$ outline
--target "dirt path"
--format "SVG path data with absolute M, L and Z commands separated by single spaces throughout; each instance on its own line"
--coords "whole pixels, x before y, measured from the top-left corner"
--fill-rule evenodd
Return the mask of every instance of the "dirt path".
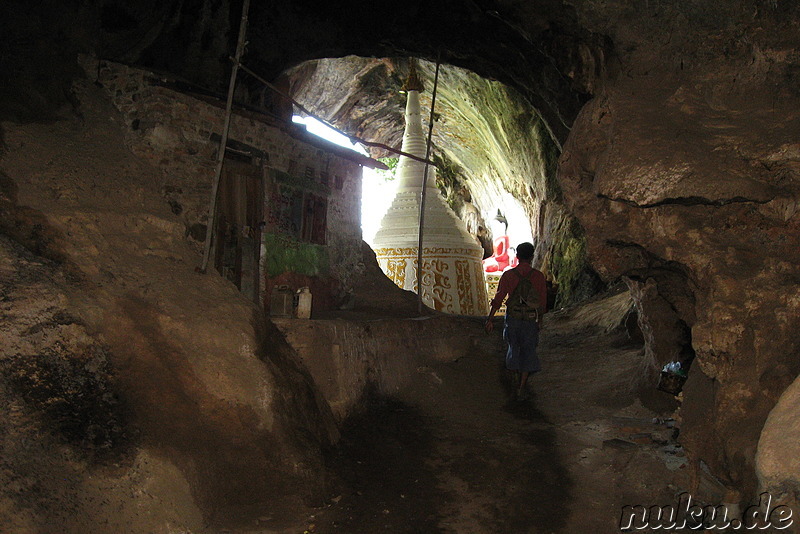
M 587 330 L 568 317 L 550 318 L 540 347 L 544 371 L 533 378 L 533 399 L 523 402 L 511 401 L 511 384 L 502 364 L 503 344 L 499 334 L 479 338 L 473 353 L 457 361 L 420 369 L 419 380 L 393 398 L 373 399 L 367 412 L 347 420 L 341 447 L 331 456 L 331 467 L 341 481 L 328 505 L 312 513 L 302 528 L 289 529 L 284 532 L 349 533 L 387 532 L 398 533 L 605 533 L 617 532 L 622 505 L 668 503 L 687 483 L 682 458 L 668 442 L 673 430 L 649 422 L 656 415 L 634 402 L 627 386 L 641 349 L 628 342 L 623 333 L 606 334 L 597 328 Z

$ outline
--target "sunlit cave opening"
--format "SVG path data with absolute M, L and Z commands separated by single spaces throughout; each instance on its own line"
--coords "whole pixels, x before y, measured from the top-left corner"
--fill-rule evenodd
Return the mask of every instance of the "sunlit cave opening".
M 545 169 L 531 169 L 543 163 L 542 147 L 523 143 L 529 140 L 538 141 L 545 128 L 533 110 L 510 88 L 454 66 L 443 65 L 434 116 L 433 155 L 439 166 L 431 169 L 431 177 L 473 233 L 485 232 L 496 237 L 507 235 L 511 243 L 532 241 L 537 233 L 531 223 L 531 212 L 539 199 L 533 190 Z M 400 148 L 404 124 L 402 115 L 406 97 L 399 91 L 407 62 L 399 60 L 392 71 L 384 69 L 389 61 L 350 56 L 346 58 L 310 61 L 293 69 L 288 75 L 295 81 L 294 97 L 305 105 L 321 110 L 319 116 L 347 131 L 364 131 L 362 138 Z M 364 240 L 370 245 L 396 190 L 396 170 L 382 171 L 364 167 L 362 198 L 362 227 Z M 305 125 L 309 132 L 363 154 L 396 164 L 399 154 L 369 147 L 356 143 L 316 119 L 297 114 L 292 121 Z M 431 100 L 433 63 L 418 60 L 419 69 L 427 84 L 426 90 L 421 93 L 423 127 L 427 137 Z M 531 120 L 530 130 L 519 133 L 508 127 L 520 121 Z M 358 87 L 367 83 L 382 84 L 385 94 L 377 96 L 374 86 Z M 508 184 L 532 181 L 529 192 Z M 354 76 L 351 84 L 336 85 L 336 80 Z M 343 99 L 348 99 L 350 107 L 344 109 Z M 462 203 L 465 197 L 469 205 L 465 211 Z M 471 227 L 484 226 L 486 230 Z M 511 113 L 501 116 L 504 110 Z
M 539 247 L 539 264 L 547 254 L 540 241 L 545 219 L 544 206 L 559 194 L 553 188 L 558 146 L 537 111 L 513 89 L 451 65 L 440 66 L 436 101 L 432 99 L 436 65 L 426 61 L 351 57 L 309 61 L 287 72 L 294 98 L 325 121 L 368 142 L 364 146 L 332 130 L 311 117 L 294 116 L 294 122 L 305 124 L 308 131 L 383 162 L 390 170 L 363 169 L 361 209 L 362 237 L 375 251 L 382 269 L 401 287 L 416 290 L 413 267 L 418 227 L 419 200 L 422 180 L 402 174 L 415 165 L 419 175 L 423 165 L 386 148 L 399 149 L 408 142 L 418 150 L 417 158 L 424 158 L 431 116 L 433 120 L 428 185 L 436 196 L 425 208 L 449 212 L 450 216 L 430 214 L 432 222 L 426 222 L 423 249 L 443 251 L 475 247 L 476 268 L 469 267 L 473 281 L 515 266 L 515 245 L 529 240 Z M 459 227 L 467 245 L 459 245 L 440 228 L 451 224 Z M 404 92 L 413 64 L 421 84 L 419 91 Z M 434 308 L 459 313 L 464 311 L 431 298 Z M 467 307 L 473 315 L 485 314 L 485 296 L 481 296 L 481 304 Z M 416 117 L 416 141 L 408 141 L 411 115 Z M 419 107 L 411 113 L 411 93 L 416 93 Z

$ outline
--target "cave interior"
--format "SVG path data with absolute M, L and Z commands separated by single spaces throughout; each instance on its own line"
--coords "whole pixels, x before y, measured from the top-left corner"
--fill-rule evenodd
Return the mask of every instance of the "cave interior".
M 776 522 L 798 513 L 800 485 L 800 341 L 800 6 L 790 0 L 731 0 L 720 5 L 700 1 L 472 0 L 344 3 L 221 0 L 14 2 L 3 5 L 0 27 L 0 277 L 2 437 L 0 516 L 11 532 L 217 532 L 363 532 L 616 532 L 622 507 L 656 505 L 689 493 L 701 504 L 722 505 L 739 521 L 769 494 Z M 413 62 L 423 82 L 423 117 L 434 106 L 431 146 L 438 190 L 489 256 L 499 214 L 508 222 L 512 243 L 530 239 L 535 245 L 534 262 L 555 288 L 540 347 L 544 368 L 528 404 L 509 403 L 500 333 L 484 334 L 481 318 L 418 311 L 416 296 L 395 286 L 381 271 L 361 229 L 362 185 L 363 168 L 384 166 L 401 144 L 405 98 L 400 90 Z M 291 120 L 294 113 L 316 115 L 347 135 L 373 142 L 362 155 L 315 138 Z M 281 316 L 270 287 L 310 287 L 316 309 L 310 322 Z M 671 393 L 658 389 L 662 368 L 672 361 L 689 370 L 685 383 Z M 241 27 L 245 27 L 240 67 L 232 92 L 228 90 Z M 234 97 L 229 136 L 223 125 L 227 93 Z M 209 268 L 200 268 L 209 235 L 215 242 Z M 211 185 L 221 160 L 220 193 Z M 523 511 L 518 499 L 543 504 Z M 273 196 L 288 187 L 293 198 Z

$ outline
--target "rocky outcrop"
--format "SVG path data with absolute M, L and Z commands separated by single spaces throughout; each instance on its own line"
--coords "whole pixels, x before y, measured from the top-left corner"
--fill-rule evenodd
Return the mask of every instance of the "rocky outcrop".
M 796 512 L 800 507 L 800 452 L 797 437 L 800 433 L 797 415 L 800 411 L 800 382 L 795 381 L 783 394 L 767 419 L 759 440 L 756 462 L 759 485 L 759 490 L 769 492 L 777 503 L 789 504 Z M 784 367 L 775 369 L 773 374 L 780 376 L 791 375 L 790 371 Z
M 0 343 L 0 396 L 3 400 L 1 445 L 2 451 L 0 513 L 5 528 L 12 532 L 48 531 L 55 525 L 66 532 L 84 532 L 104 523 L 112 530 L 123 530 L 130 526 L 161 533 L 170 524 L 197 530 L 203 523 L 203 513 L 194 498 L 191 479 L 177 467 L 175 458 L 162 457 L 155 448 L 140 445 L 141 435 L 131 403 L 141 399 L 139 394 L 120 385 L 119 367 L 109 345 L 77 316 L 77 310 L 70 305 L 69 289 L 76 289 L 75 273 L 3 235 L 0 239 L 1 334 Z M 147 491 L 153 505 L 143 519 L 130 494 Z
M 800 129 L 800 95 L 791 79 L 800 57 L 788 42 L 747 40 L 726 55 L 724 46 L 732 44 L 718 36 L 692 42 L 684 57 L 647 64 L 652 52 L 631 53 L 622 63 L 622 71 L 580 112 L 560 160 L 559 176 L 568 204 L 587 230 L 589 260 L 606 281 L 622 275 L 632 278 L 642 324 L 656 365 L 695 354 L 681 403 L 683 443 L 696 462 L 704 461 L 719 480 L 751 497 L 756 488 L 755 451 L 761 429 L 780 392 L 789 385 L 800 370 L 796 329 L 800 314 L 799 271 L 800 218 L 797 214 L 800 189 L 797 134 Z
M 212 515 L 227 507 L 283 499 L 316 498 L 322 470 L 322 452 L 338 435 L 330 410 L 290 347 L 268 326 L 262 312 L 223 278 L 195 273 L 198 257 L 187 241 L 180 220 L 159 197 L 161 174 L 125 149 L 120 117 L 92 84 L 76 84 L 81 115 L 45 125 L 4 124 L 6 149 L 0 163 L 3 178 L 0 217 L 0 393 L 2 405 L 0 518 L 20 531 L 45 531 L 86 532 L 107 524 L 107 531 L 165 532 L 201 529 Z

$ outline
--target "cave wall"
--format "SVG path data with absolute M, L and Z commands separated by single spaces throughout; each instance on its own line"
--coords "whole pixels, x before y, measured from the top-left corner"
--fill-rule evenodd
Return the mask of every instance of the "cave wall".
M 109 531 L 163 532 L 201 529 L 221 507 L 312 496 L 322 473 L 322 450 L 338 436 L 332 415 L 290 346 L 267 324 L 262 312 L 222 278 L 197 274 L 199 255 L 186 239 L 184 223 L 162 197 L 163 174 L 149 160 L 134 156 L 125 145 L 130 123 L 113 107 L 104 91 L 83 78 L 73 85 L 78 114 L 66 109 L 58 122 L 42 124 L 2 123 L 5 144 L 0 163 L 0 377 L 3 463 L 0 467 L 0 519 L 20 531 L 87 532 L 106 524 Z M 141 508 L 142 495 L 147 495 L 147 512 Z
M 797 42 L 786 33 L 765 35 L 756 30 L 747 38 L 735 38 L 722 27 L 701 37 L 686 35 L 695 23 L 674 24 L 687 36 L 680 51 L 667 47 L 664 32 L 655 32 L 654 39 L 663 48 L 634 50 L 620 60 L 620 70 L 584 108 L 574 124 L 560 161 L 559 176 L 568 204 L 587 230 L 589 260 L 605 280 L 632 275 L 654 331 L 662 330 L 660 348 L 650 343 L 658 366 L 689 349 L 696 354 L 682 398 L 682 441 L 694 462 L 705 462 L 717 478 L 749 499 L 757 489 L 755 454 L 762 426 L 781 393 L 800 372 L 796 332 L 800 301 L 798 292 L 800 223 L 798 215 L 800 98 L 795 79 L 798 62 Z M 680 331 L 690 327 L 690 348 Z M 710 23 L 735 19 L 709 18 Z

